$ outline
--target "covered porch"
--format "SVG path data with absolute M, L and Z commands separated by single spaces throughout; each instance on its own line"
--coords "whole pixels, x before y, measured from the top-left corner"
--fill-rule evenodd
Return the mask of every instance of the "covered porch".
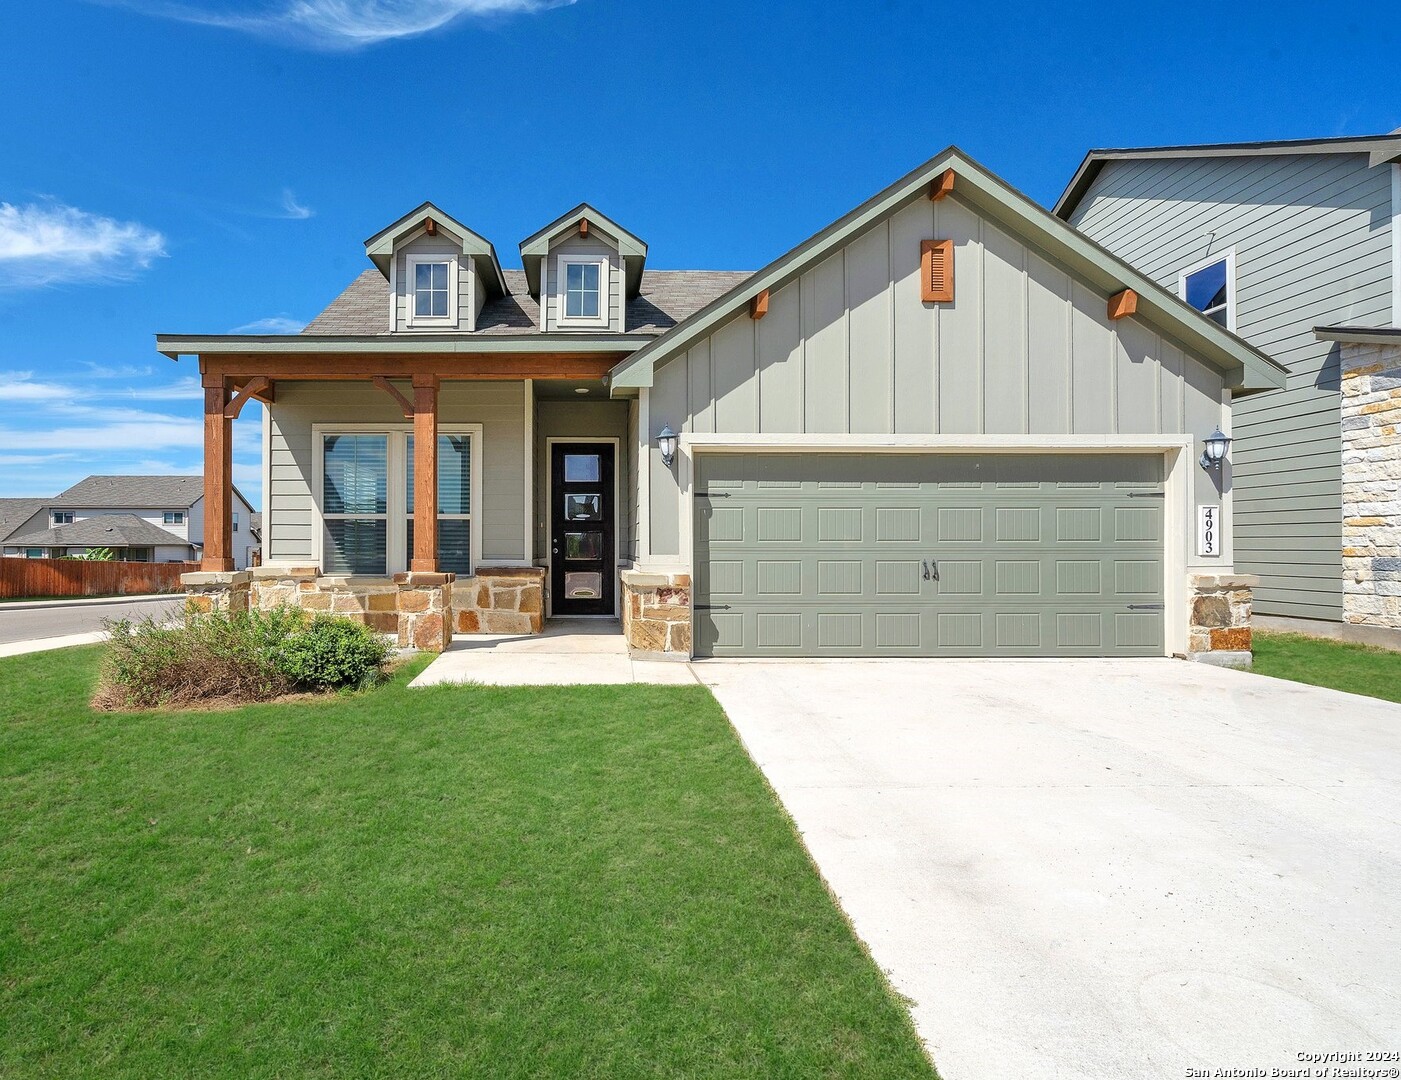
M 202 341 L 197 354 L 204 391 L 206 540 L 200 570 L 185 580 L 197 604 L 211 608 L 270 608 L 282 603 L 347 615 L 398 637 L 401 643 L 441 652 L 456 634 L 539 634 L 549 614 L 589 613 L 605 620 L 618 617 L 618 571 L 631 562 L 630 502 L 633 483 L 629 403 L 609 400 L 604 377 L 625 353 L 581 341 L 578 351 L 542 353 L 528 348 L 476 351 L 479 342 L 375 342 L 373 348 L 287 338 Z M 264 405 L 264 566 L 235 573 L 232 547 L 233 421 L 255 399 Z M 564 556 L 593 558 L 583 612 L 565 611 Z M 572 446 L 600 459 L 587 492 L 563 479 L 560 451 Z M 566 533 L 565 500 L 572 494 L 572 514 L 590 523 Z M 188 354 L 183 342 L 162 342 L 169 355 Z

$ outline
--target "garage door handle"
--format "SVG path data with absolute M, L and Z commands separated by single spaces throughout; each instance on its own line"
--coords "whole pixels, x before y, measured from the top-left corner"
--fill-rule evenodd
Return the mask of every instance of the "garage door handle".
M 1152 610 L 1161 611 L 1165 609 L 1165 605 L 1161 603 L 1150 603 L 1148 604 L 1131 604 L 1127 605 L 1129 610 Z
M 724 604 L 698 604 L 694 606 L 694 610 L 698 611 L 715 610 L 730 610 L 730 605 Z
M 717 498 L 727 498 L 732 496 L 729 493 L 717 492 L 696 492 L 697 497 L 714 499 Z
M 940 578 L 937 560 L 926 560 L 922 562 L 923 568 L 923 580 L 930 580 L 939 581 Z

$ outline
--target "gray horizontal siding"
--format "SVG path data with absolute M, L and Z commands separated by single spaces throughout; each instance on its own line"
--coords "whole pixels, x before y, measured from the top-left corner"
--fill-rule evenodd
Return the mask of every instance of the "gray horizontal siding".
M 652 435 L 664 425 L 697 433 L 982 434 L 1205 434 L 1222 421 L 1222 377 L 1138 319 L 1108 320 L 1105 297 L 975 212 L 956 196 L 933 203 L 921 196 L 770 296 L 768 315 L 757 321 L 741 314 L 659 368 L 648 397 Z M 651 554 L 679 555 L 675 477 L 654 453 L 651 469 Z M 924 304 L 919 281 L 920 241 L 931 238 L 954 239 L 955 302 Z M 1202 502 L 1221 501 L 1209 478 L 1197 471 L 1197 499 Z
M 341 382 L 286 382 L 278 384 L 276 403 L 268 407 L 270 419 L 270 489 L 264 496 L 268 562 L 285 563 L 311 559 L 313 551 L 314 507 L 311 486 L 314 477 L 312 425 L 328 423 L 363 423 L 367 425 L 400 425 L 407 422 L 389 397 L 368 384 Z M 524 417 L 524 383 L 446 382 L 440 393 L 440 423 L 481 423 L 482 511 L 482 562 L 527 560 L 524 490 L 526 459 Z
M 1071 219 L 1082 231 L 1174 291 L 1180 271 L 1215 252 L 1236 251 L 1238 332 L 1291 370 L 1287 388 L 1241 398 L 1233 405 L 1236 568 L 1262 576 L 1256 607 L 1263 613 L 1340 620 L 1342 612 L 1341 455 L 1336 350 L 1313 337 L 1312 326 L 1342 323 L 1383 326 L 1392 324 L 1390 167 L 1368 168 L 1364 154 L 1168 160 L 1107 162 Z

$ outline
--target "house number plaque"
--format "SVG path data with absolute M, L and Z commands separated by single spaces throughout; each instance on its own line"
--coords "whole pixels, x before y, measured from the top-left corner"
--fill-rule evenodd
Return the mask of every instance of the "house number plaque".
M 1200 505 L 1198 509 L 1198 556 L 1215 557 L 1220 555 L 1219 505 Z

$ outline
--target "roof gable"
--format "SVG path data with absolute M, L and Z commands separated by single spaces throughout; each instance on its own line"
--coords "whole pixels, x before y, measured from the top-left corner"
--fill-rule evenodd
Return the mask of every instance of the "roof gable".
M 587 203 L 582 203 L 522 241 L 519 245 L 530 295 L 539 298 L 541 286 L 541 263 L 548 254 L 552 243 L 563 235 L 577 231 L 582 223 L 587 221 L 589 229 L 603 234 L 617 249 L 624 261 L 626 295 L 631 298 L 638 294 L 648 249 L 646 243 L 617 224 Z
M 1181 158 L 1275 156 L 1332 154 L 1367 154 L 1369 167 L 1401 160 L 1401 130 L 1385 135 L 1245 143 L 1231 143 L 1154 147 L 1093 149 L 1088 152 L 1055 205 L 1052 213 L 1063 219 L 1069 219 L 1105 164 L 1112 161 Z
M 402 243 L 427 229 L 431 221 L 434 230 L 446 233 L 460 243 L 463 254 L 473 259 L 481 282 L 489 295 L 503 295 L 508 291 L 493 245 L 483 237 L 454 219 L 430 202 L 424 203 L 365 241 L 366 254 L 387 280 L 394 251 Z
M 45 509 L 49 500 L 34 498 L 0 498 L 0 541 L 4 541 L 30 518 Z
M 14 546 L 35 547 L 121 547 L 190 546 L 189 541 L 130 514 L 92 516 L 69 524 L 56 526 L 9 538 L 6 542 Z
M 1137 317 L 1168 333 L 1202 360 L 1225 373 L 1228 384 L 1241 388 L 1272 388 L 1284 385 L 1286 370 L 1258 350 L 1203 316 L 1184 302 L 1012 188 L 955 147 L 949 148 L 698 311 L 696 315 L 617 365 L 609 376 L 612 388 L 651 387 L 654 369 L 738 313 L 759 293 L 779 290 L 860 234 L 914 200 L 928 198 L 932 182 L 948 169 L 955 173 L 954 196 L 1007 231 L 1034 246 L 1107 297 L 1128 287 L 1139 295 Z

